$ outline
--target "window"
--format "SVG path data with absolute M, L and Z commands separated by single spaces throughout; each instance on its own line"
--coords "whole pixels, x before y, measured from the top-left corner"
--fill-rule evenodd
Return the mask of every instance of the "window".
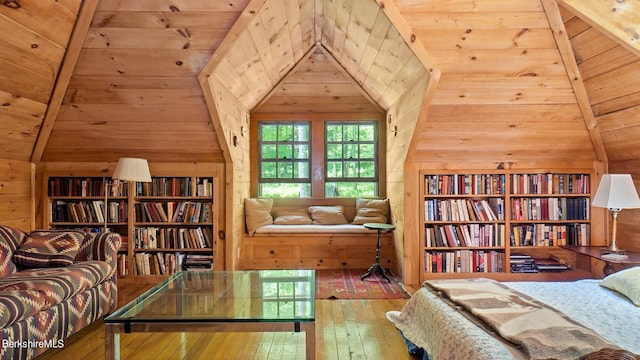
M 377 127 L 375 122 L 361 122 L 352 121 L 348 122 L 327 122 L 325 132 L 325 167 L 326 171 L 325 178 L 325 197 L 345 197 L 374 196 L 378 195 L 377 186 L 378 182 L 377 177 L 378 172 L 377 165 Z
M 252 152 L 251 166 L 258 171 L 251 171 L 252 196 L 269 197 L 367 197 L 384 196 L 385 189 L 384 179 L 379 178 L 385 173 L 384 157 L 385 148 L 379 139 L 380 129 L 384 127 L 384 118 L 378 114 L 360 114 L 350 117 L 343 114 L 305 114 L 303 118 L 295 114 L 277 114 L 253 114 L 252 119 L 256 124 L 252 139 L 252 148 L 256 149 Z
M 259 182 L 260 186 L 259 191 L 260 196 L 269 197 L 311 197 L 310 156 L 310 122 L 261 122 L 259 127 L 258 142 L 260 165 Z

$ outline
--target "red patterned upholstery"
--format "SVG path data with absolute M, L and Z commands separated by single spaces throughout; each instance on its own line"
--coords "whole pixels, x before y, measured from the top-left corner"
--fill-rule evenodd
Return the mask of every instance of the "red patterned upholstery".
M 0 225 L 0 277 L 8 276 L 16 272 L 16 267 L 12 260 L 12 254 L 22 243 L 27 236 L 25 232 L 16 228 Z
M 35 290 L 8 290 L 6 291 L 0 291 L 0 328 L 14 323 L 15 322 L 31 316 L 42 310 L 45 306 L 45 297 L 43 292 Z
M 10 290 L 22 290 L 37 289 L 45 295 L 46 300 L 45 304 L 46 308 L 53 306 L 106 280 L 112 273 L 112 269 L 108 263 L 100 261 L 87 261 L 78 263 L 71 267 L 51 268 L 31 269 L 19 272 L 12 276 L 5 278 L 0 278 L 0 295 L 3 291 Z
M 91 235 L 81 231 L 55 231 L 35 231 L 31 233 L 14 253 L 13 258 L 14 263 L 19 266 L 33 268 L 68 266 L 72 264 L 85 238 Z
M 121 239 L 120 235 L 113 233 L 92 234 L 76 231 L 51 231 L 41 230 L 27 234 L 22 230 L 0 225 L 0 344 L 7 342 L 17 346 L 0 347 L 0 359 L 31 359 L 51 347 L 63 345 L 64 339 L 115 309 L 117 296 L 117 288 L 115 280 L 116 259 Z

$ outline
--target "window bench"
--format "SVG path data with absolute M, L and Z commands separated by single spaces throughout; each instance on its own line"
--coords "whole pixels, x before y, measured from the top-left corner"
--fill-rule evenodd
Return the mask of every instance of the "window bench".
M 377 231 L 367 229 L 362 225 L 349 224 L 336 225 L 266 225 L 258 228 L 254 235 L 244 234 L 242 241 L 242 251 L 239 268 L 246 269 L 361 269 L 367 270 L 375 260 L 376 253 Z M 343 205 L 346 220 L 351 222 L 356 215 L 356 198 L 281 198 L 274 200 L 272 213 L 285 209 L 298 209 L 316 205 L 324 206 Z M 383 233 L 381 237 L 381 263 L 388 269 L 395 269 L 395 249 L 392 233 Z

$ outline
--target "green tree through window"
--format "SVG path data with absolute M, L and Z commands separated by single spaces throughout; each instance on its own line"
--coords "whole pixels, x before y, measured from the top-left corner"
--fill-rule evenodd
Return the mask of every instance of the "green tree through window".
M 259 191 L 261 196 L 270 197 L 311 197 L 310 158 L 310 122 L 261 122 L 259 126 L 259 144 L 260 173 L 259 177 L 260 187 Z
M 323 122 L 271 120 L 258 122 L 258 163 L 259 167 L 258 186 L 258 195 L 265 197 L 307 197 L 324 192 L 324 197 L 342 197 L 379 196 L 379 175 L 378 162 L 378 122 L 368 120 L 347 121 L 329 120 Z M 312 157 L 316 172 L 312 181 Z M 324 165 L 324 172 L 317 170 Z M 315 144 L 311 138 L 319 139 Z
M 345 197 L 374 196 L 378 195 L 377 140 L 377 123 L 373 122 L 351 121 L 343 122 L 327 122 L 325 132 L 325 162 L 326 166 L 325 183 L 325 197 Z

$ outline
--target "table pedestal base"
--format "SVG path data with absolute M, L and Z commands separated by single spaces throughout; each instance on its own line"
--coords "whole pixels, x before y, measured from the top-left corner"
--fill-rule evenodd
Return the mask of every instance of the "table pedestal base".
M 384 277 L 389 283 L 391 282 L 390 278 L 387 275 L 385 270 L 379 263 L 375 263 L 368 269 L 367 273 L 361 276 L 361 280 L 363 280 L 369 276 L 374 275 L 372 274 L 378 273 Z

